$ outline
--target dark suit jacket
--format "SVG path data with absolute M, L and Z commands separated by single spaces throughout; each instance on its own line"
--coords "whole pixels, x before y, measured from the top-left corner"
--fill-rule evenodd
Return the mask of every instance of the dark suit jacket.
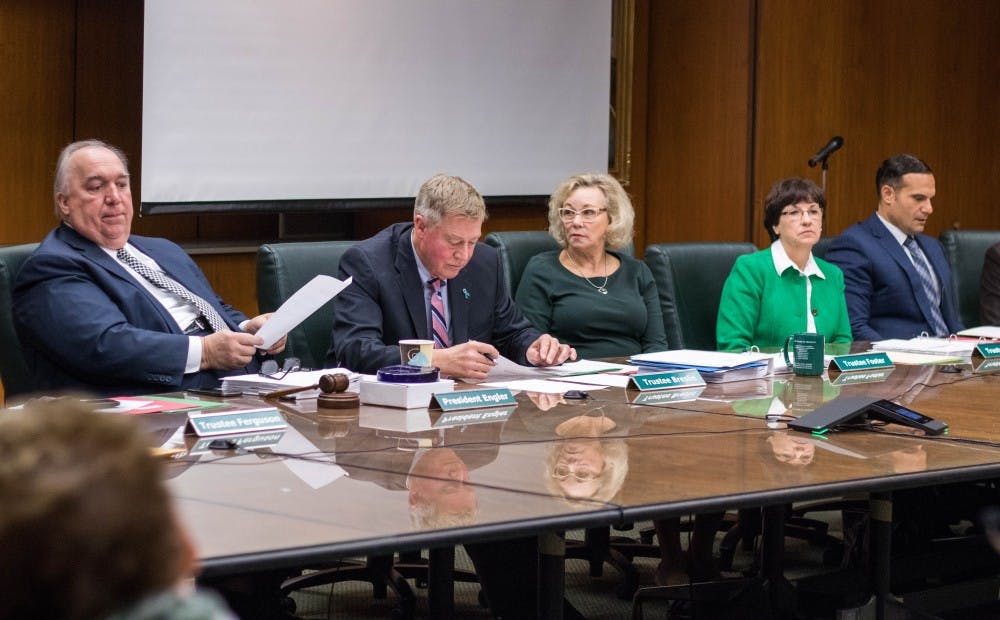
M 430 339 L 423 287 L 417 268 L 410 237 L 413 223 L 400 223 L 391 226 L 348 250 L 340 260 L 340 278 L 353 277 L 353 283 L 338 295 L 335 304 L 335 319 L 326 366 L 342 366 L 358 372 L 373 373 L 382 367 L 400 363 L 398 341 L 404 339 Z M 480 242 L 467 266 L 448 284 L 452 344 L 459 344 L 472 340 L 490 343 L 506 357 L 522 364 L 528 364 L 525 355 L 528 348 L 540 335 L 521 314 L 506 291 L 500 275 L 499 257 L 493 248 Z
M 257 363 L 230 373 L 206 371 L 184 375 L 189 341 L 165 307 L 140 283 L 102 249 L 64 224 L 50 233 L 24 265 L 17 278 L 13 298 L 14 319 L 22 347 L 39 390 L 82 390 L 110 396 L 161 392 L 217 384 L 219 376 L 257 371 Z M 131 235 L 129 242 L 155 260 L 174 279 L 212 304 L 235 332 L 246 317 L 221 301 L 193 260 L 178 246 L 168 240 Z
M 985 325 L 1000 325 L 1000 242 L 987 249 L 981 276 L 980 317 Z
M 826 260 L 840 267 L 844 274 L 846 300 L 854 339 L 870 341 L 894 338 L 911 338 L 929 330 L 930 305 L 923 296 L 915 293 L 921 286 L 918 274 L 904 250 L 874 213 L 870 218 L 850 227 L 833 240 L 826 254 Z M 926 235 L 918 234 L 916 238 L 939 280 L 942 294 L 941 314 L 950 332 L 954 333 L 963 329 L 958 314 L 958 306 L 949 265 L 940 242 Z

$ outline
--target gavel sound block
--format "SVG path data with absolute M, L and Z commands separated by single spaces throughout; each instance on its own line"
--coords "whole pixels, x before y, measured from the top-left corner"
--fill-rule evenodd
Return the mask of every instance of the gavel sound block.
M 317 383 L 309 386 L 298 386 L 274 391 L 264 394 L 262 398 L 283 398 L 300 392 L 319 388 L 322 393 L 318 396 L 317 403 L 320 408 L 338 409 L 355 408 L 359 406 L 359 397 L 358 393 L 346 392 L 351 382 L 347 374 L 340 373 L 322 375 Z

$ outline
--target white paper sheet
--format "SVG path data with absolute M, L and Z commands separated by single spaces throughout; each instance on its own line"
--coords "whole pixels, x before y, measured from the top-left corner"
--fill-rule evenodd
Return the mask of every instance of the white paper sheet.
M 487 387 L 509 388 L 513 391 L 522 391 L 557 394 L 563 394 L 568 391 L 573 390 L 579 390 L 584 386 L 581 384 L 572 383 L 547 379 L 526 379 L 522 380 L 502 381 L 480 384 Z M 600 389 L 604 389 L 604 386 L 588 385 L 587 389 L 593 390 Z
M 597 373 L 599 374 L 574 375 L 560 378 L 561 381 L 575 383 L 588 386 L 624 387 L 628 386 L 631 375 Z
M 265 323 L 257 333 L 264 341 L 258 348 L 266 350 L 286 334 L 323 305 L 338 294 L 352 282 L 352 276 L 344 281 L 325 275 L 317 275 L 285 301 L 281 306 Z
M 541 368 L 539 370 L 550 375 L 563 376 L 578 374 L 582 374 L 606 372 L 635 372 L 639 367 L 620 364 L 582 359 L 571 362 L 566 362 L 560 365 L 556 366 Z

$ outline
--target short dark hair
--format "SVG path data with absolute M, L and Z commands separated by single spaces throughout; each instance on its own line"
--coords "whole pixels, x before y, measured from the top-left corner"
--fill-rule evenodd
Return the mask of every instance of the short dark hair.
M 150 453 L 148 440 L 134 417 L 96 413 L 75 399 L 61 399 L 27 404 L 23 410 L 4 411 L 0 417 L 0 505 L 0 566 L 4 567 L 0 579 L 0 617 L 62 618 L 69 620 L 105 617 L 141 598 L 174 586 L 183 571 L 183 542 L 162 476 L 162 466 Z
M 774 229 L 781 217 L 781 213 L 786 206 L 792 205 L 802 202 L 816 202 L 825 215 L 826 201 L 824 191 L 811 180 L 797 177 L 782 179 L 773 185 L 767 195 L 764 202 L 764 226 L 772 242 L 779 238 Z
M 919 158 L 909 154 L 897 154 L 883 161 L 876 174 L 876 187 L 877 193 L 881 198 L 881 188 L 887 184 L 897 190 L 903 185 L 902 177 L 909 173 L 928 174 L 933 173 L 931 167 L 925 162 Z

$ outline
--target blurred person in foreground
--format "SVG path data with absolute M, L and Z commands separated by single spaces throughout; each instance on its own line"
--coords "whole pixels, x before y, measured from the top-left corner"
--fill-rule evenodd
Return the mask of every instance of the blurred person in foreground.
M 529 261 L 521 278 L 516 297 L 517 303 L 534 326 L 572 345 L 583 358 L 622 357 L 641 353 L 667 350 L 667 346 L 661 309 L 656 285 L 647 265 L 623 252 L 632 240 L 634 213 L 630 199 L 618 181 L 608 174 L 581 174 L 565 180 L 550 197 L 548 209 L 549 233 L 563 248 L 538 254 Z
M 192 590 L 197 564 L 197 554 L 173 507 L 162 478 L 162 464 L 153 457 L 135 418 L 93 412 L 86 404 L 68 398 L 27 404 L 23 410 L 0 411 L 0 564 L 0 618 L 58 618 L 66 620 L 105 618 L 110 620 L 155 619 L 219 620 L 235 618 L 217 596 Z
M 769 248 L 738 258 L 723 288 L 717 322 L 718 350 L 743 352 L 755 346 L 763 350 L 781 348 L 789 334 L 807 332 L 823 333 L 827 343 L 851 343 L 851 327 L 844 295 L 844 277 L 839 268 L 812 255 L 812 249 L 821 237 L 826 203 L 823 190 L 810 180 L 790 177 L 776 183 L 765 198 L 764 226 L 773 242 Z

